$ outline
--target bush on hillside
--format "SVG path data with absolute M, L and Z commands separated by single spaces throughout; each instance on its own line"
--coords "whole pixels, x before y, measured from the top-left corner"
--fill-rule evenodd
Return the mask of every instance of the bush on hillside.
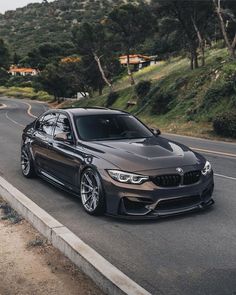
M 213 127 L 216 134 L 224 136 L 236 138 L 236 112 L 226 112 L 216 117 L 213 122 Z
M 161 92 L 159 93 L 157 92 L 155 97 L 152 103 L 151 108 L 151 112 L 153 115 L 158 114 L 164 114 L 171 110 L 170 105 L 170 104 L 173 99 L 173 95 L 170 93 L 165 93 Z
M 213 84 L 207 91 L 204 97 L 203 102 L 203 107 L 207 109 L 208 109 L 212 106 L 211 105 L 217 102 L 221 99 L 225 97 L 227 98 L 235 94 L 234 84 L 232 81 L 228 81 L 222 80 L 223 81 L 218 81 Z
M 21 83 L 20 84 L 19 88 L 20 87 L 26 88 L 24 87 L 30 88 L 28 87 L 32 88 L 33 86 L 33 85 L 32 81 L 25 81 Z
M 6 84 L 7 87 L 32 87 L 32 83 L 33 77 L 23 76 L 14 76 L 10 77 L 10 78 Z
M 174 91 L 180 90 L 182 88 L 187 86 L 188 82 L 188 81 L 187 77 L 180 77 L 176 79 L 174 79 L 174 80 L 171 84 L 170 82 L 168 89 L 173 92 Z
M 116 92 L 112 92 L 108 95 L 106 103 L 106 107 L 108 107 L 108 108 L 112 106 L 117 100 L 119 98 L 119 94 Z
M 141 80 L 135 87 L 135 92 L 138 98 L 138 104 L 142 106 L 146 103 L 147 99 L 147 96 L 150 91 L 151 87 L 151 81 L 147 80 Z

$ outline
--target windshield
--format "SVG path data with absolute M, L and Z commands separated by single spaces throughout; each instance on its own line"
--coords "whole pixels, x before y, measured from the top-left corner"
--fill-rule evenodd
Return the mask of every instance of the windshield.
M 126 115 L 95 115 L 76 117 L 75 119 L 76 127 L 78 134 L 81 139 L 86 141 L 109 140 L 134 139 L 137 138 L 143 138 L 152 137 L 153 135 L 150 130 L 135 118 L 133 116 L 124 114 Z

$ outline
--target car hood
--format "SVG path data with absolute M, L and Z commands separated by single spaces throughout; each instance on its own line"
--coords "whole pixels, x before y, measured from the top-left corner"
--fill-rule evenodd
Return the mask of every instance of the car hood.
M 197 168 L 204 166 L 204 158 L 200 155 L 194 152 L 184 145 L 166 139 L 162 137 L 150 137 L 152 138 L 126 140 L 89 142 L 89 145 L 84 146 L 90 153 L 103 159 L 113 164 L 120 169 L 124 171 L 134 172 L 138 172 L 151 170 L 182 167 L 191 165 Z

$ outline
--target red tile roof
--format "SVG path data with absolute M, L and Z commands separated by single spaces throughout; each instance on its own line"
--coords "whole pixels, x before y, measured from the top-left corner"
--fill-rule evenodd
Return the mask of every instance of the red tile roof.
M 20 73 L 32 73 L 38 70 L 31 68 L 18 68 L 12 67 L 9 72 L 13 73 L 11 72 Z

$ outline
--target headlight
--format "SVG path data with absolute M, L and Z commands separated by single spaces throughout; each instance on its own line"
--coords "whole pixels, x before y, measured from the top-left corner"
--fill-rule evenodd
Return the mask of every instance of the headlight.
M 201 173 L 205 176 L 211 173 L 212 169 L 212 167 L 209 161 L 206 161 L 205 165 L 201 172 L 203 172 Z
M 136 174 L 129 173 L 117 170 L 108 170 L 108 174 L 109 174 L 111 178 L 119 182 L 124 183 L 137 184 L 141 184 L 148 180 L 149 178 L 148 176 L 144 176 Z

